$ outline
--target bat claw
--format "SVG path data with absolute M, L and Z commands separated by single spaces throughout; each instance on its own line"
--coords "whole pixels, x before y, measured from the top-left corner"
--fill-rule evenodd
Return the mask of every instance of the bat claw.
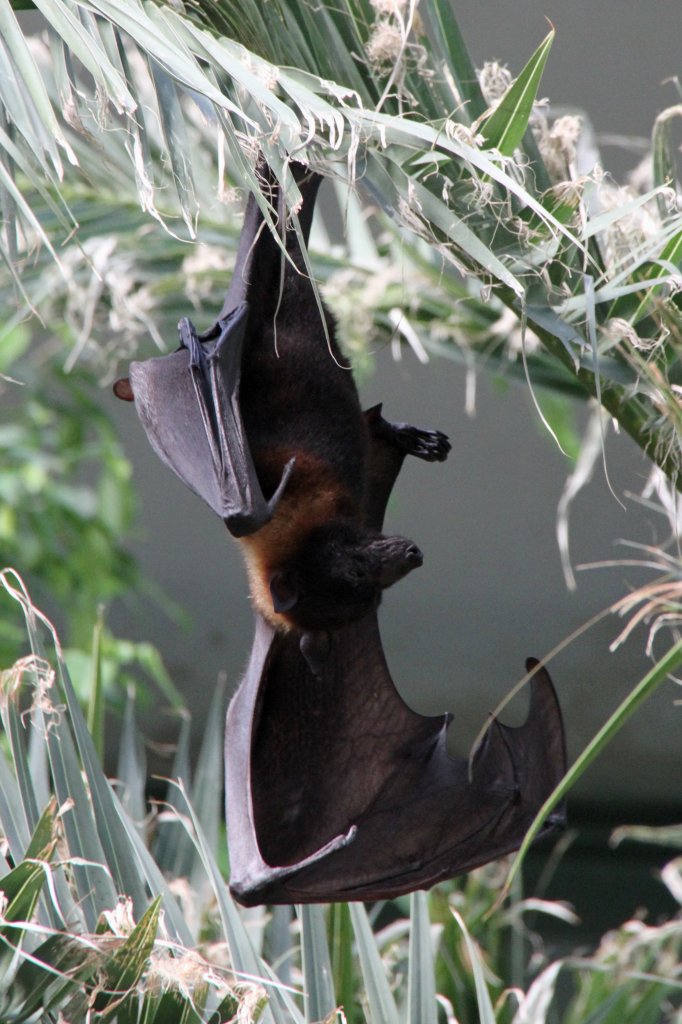
M 325 664 L 328 660 L 331 648 L 330 638 L 328 632 L 317 632 L 315 633 L 304 633 L 301 637 L 299 645 L 300 650 L 314 676 L 318 679 L 322 674 Z
M 396 435 L 396 442 L 406 454 L 410 454 L 425 461 L 436 461 L 441 462 L 446 459 L 451 449 L 451 444 L 447 436 L 442 431 L 418 428 L 407 424 L 393 424 Z
M 296 462 L 296 458 L 292 457 L 285 465 L 279 485 L 273 495 L 267 503 L 268 519 L 271 519 L 275 512 L 278 504 L 294 469 Z

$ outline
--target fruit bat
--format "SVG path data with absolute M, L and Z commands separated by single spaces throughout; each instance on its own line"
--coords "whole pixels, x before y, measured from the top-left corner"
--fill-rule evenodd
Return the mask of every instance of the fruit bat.
M 276 628 L 314 634 L 359 618 L 378 603 L 383 590 L 423 562 L 421 552 L 411 540 L 397 536 L 386 537 L 363 525 L 362 508 L 369 437 L 352 374 L 337 345 L 332 317 L 318 301 L 315 287 L 307 275 L 295 227 L 287 228 L 275 179 L 264 171 L 264 182 L 282 226 L 281 246 L 268 227 L 253 194 L 247 204 L 232 284 L 216 324 L 200 336 L 186 317 L 179 323 L 180 348 L 173 354 L 130 365 L 130 377 L 114 385 L 117 396 L 132 399 L 152 446 L 163 461 L 223 519 L 245 555 L 253 605 Z M 307 239 L 320 177 L 298 171 L 303 202 L 299 232 Z M 445 436 L 433 434 L 432 457 L 443 459 L 450 447 Z
M 228 710 L 226 736 L 226 799 L 232 894 L 244 905 L 388 899 L 460 874 L 517 849 L 537 812 L 565 772 L 565 746 L 560 708 L 547 671 L 537 667 L 530 684 L 530 705 L 525 725 L 511 729 L 493 718 L 471 760 L 450 756 L 445 745 L 451 714 L 429 717 L 415 713 L 401 699 L 388 672 L 374 608 L 361 619 L 330 632 L 326 654 L 320 665 L 309 663 L 292 633 L 276 632 L 266 620 L 257 616 L 254 642 L 246 673 Z M 365 514 L 369 525 L 380 530 L 387 498 L 406 453 L 423 455 L 425 432 L 384 421 L 378 408 L 367 413 L 371 434 Z M 550 816 L 541 835 L 564 824 L 563 805 Z M 538 663 L 528 660 L 529 672 Z
M 279 185 L 265 167 L 262 182 L 278 239 L 253 196 L 248 200 L 232 283 L 215 326 L 199 335 L 187 318 L 179 324 L 180 348 L 170 355 L 131 365 L 130 377 L 114 385 L 117 396 L 133 400 L 152 446 L 167 465 L 222 518 L 244 552 L 257 625 L 247 671 L 228 710 L 225 745 L 227 813 L 232 893 L 245 905 L 392 897 L 471 869 L 517 847 L 538 809 L 564 773 L 565 755 L 561 715 L 549 676 L 540 668 L 534 674 L 527 722 L 513 730 L 492 720 L 471 762 L 447 754 L 446 735 L 450 716 L 424 717 L 409 710 L 396 691 L 387 667 L 378 630 L 377 609 L 382 591 L 421 563 L 421 552 L 411 540 L 381 533 L 386 503 L 406 454 L 441 462 L 451 447 L 443 433 L 387 422 L 378 406 L 362 414 L 352 375 L 336 343 L 334 324 L 305 271 L 300 241 L 307 239 L 320 178 L 292 166 L 303 201 L 297 225 L 288 224 Z M 545 824 L 548 829 L 562 823 L 562 808 Z

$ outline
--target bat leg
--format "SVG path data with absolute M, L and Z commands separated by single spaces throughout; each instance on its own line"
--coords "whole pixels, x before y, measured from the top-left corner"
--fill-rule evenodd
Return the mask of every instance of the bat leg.
M 452 448 L 447 436 L 442 431 L 421 428 L 402 422 L 394 423 L 386 420 L 381 413 L 382 406 L 380 404 L 364 412 L 370 430 L 373 436 L 389 442 L 405 455 L 412 455 L 426 461 L 444 461 Z
M 248 303 L 242 303 L 218 323 L 218 333 L 215 341 L 204 344 L 190 320 L 184 317 L 179 324 L 181 346 L 189 351 L 189 367 L 199 408 L 213 458 L 220 494 L 221 515 L 233 536 L 240 537 L 254 533 L 271 520 L 294 467 L 295 460 L 291 459 L 284 468 L 281 479 L 272 497 L 266 500 L 261 489 L 243 423 L 239 403 L 239 390 L 242 356 L 248 317 Z

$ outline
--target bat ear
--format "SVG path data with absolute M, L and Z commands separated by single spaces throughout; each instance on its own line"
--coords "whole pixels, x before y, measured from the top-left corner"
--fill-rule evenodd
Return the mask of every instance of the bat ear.
M 289 611 L 297 604 L 299 596 L 298 589 L 291 575 L 285 572 L 278 571 L 273 573 L 270 579 L 270 590 L 273 603 L 273 608 L 276 613 L 283 613 Z
M 113 391 L 116 397 L 122 400 L 129 401 L 134 401 L 134 396 L 131 384 L 129 378 L 120 378 L 113 385 Z

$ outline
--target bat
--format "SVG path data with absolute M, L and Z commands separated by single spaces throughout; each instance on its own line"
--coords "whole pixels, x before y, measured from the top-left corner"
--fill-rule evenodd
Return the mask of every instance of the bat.
M 285 212 L 276 182 L 264 167 L 264 189 L 270 194 L 282 234 L 282 246 L 273 236 L 253 195 L 248 200 L 232 283 L 216 324 L 200 336 L 186 317 L 179 324 L 180 348 L 172 354 L 131 364 L 130 376 L 113 386 L 118 397 L 133 401 L 150 443 L 162 460 L 224 520 L 229 531 L 240 543 L 245 558 L 254 608 L 278 629 L 312 636 L 359 618 L 379 602 L 382 591 L 422 563 L 421 551 L 409 538 L 383 535 L 363 525 L 362 506 L 369 437 L 352 374 L 336 342 L 334 323 L 307 276 L 296 229 L 285 225 Z M 303 202 L 299 230 L 306 241 L 320 178 L 295 164 Z M 451 447 L 444 434 L 424 433 L 427 458 L 443 460 Z M 323 645 L 321 637 L 304 645 L 310 651 Z
M 281 238 L 275 239 L 254 196 L 248 200 L 233 278 L 216 324 L 200 336 L 187 318 L 180 321 L 180 348 L 170 355 L 131 365 L 130 376 L 114 385 L 117 396 L 133 400 L 150 442 L 163 461 L 222 518 L 244 552 L 257 625 L 247 671 L 229 707 L 226 728 L 226 796 L 232 893 L 243 905 L 385 898 L 428 886 L 516 849 L 539 808 L 566 770 L 560 709 L 548 674 L 538 667 L 532 680 L 529 716 L 523 727 L 509 728 L 493 719 L 472 759 L 450 757 L 445 746 L 450 716 L 422 717 L 408 708 L 397 693 L 386 664 L 376 617 L 382 591 L 422 563 L 421 553 L 411 540 L 382 533 L 386 503 L 406 455 L 442 462 L 451 447 L 442 432 L 387 422 L 378 406 L 363 414 L 349 369 L 336 343 L 334 323 L 306 274 L 300 241 L 307 239 L 320 178 L 293 165 L 303 202 L 298 227 L 288 226 L 278 185 L 265 167 L 262 175 Z M 564 812 L 560 807 L 546 823 L 545 831 L 562 824 Z
M 525 724 L 512 729 L 493 718 L 471 760 L 449 755 L 445 744 L 451 715 L 423 716 L 411 710 L 397 692 L 386 664 L 375 609 L 330 634 L 328 652 L 320 667 L 311 666 L 291 634 L 277 633 L 265 619 L 257 616 L 254 642 L 246 672 L 228 711 L 226 734 L 226 795 L 231 893 L 244 905 L 388 899 L 458 875 L 518 848 L 534 817 L 565 772 L 566 756 L 561 712 L 549 674 L 538 666 L 530 683 L 530 706 Z M 366 516 L 379 529 L 388 496 L 406 453 L 420 454 L 420 430 L 384 422 L 378 408 L 368 412 L 372 437 Z M 562 804 L 547 818 L 541 836 L 564 825 L 566 810 Z M 539 663 L 528 659 L 528 671 Z

